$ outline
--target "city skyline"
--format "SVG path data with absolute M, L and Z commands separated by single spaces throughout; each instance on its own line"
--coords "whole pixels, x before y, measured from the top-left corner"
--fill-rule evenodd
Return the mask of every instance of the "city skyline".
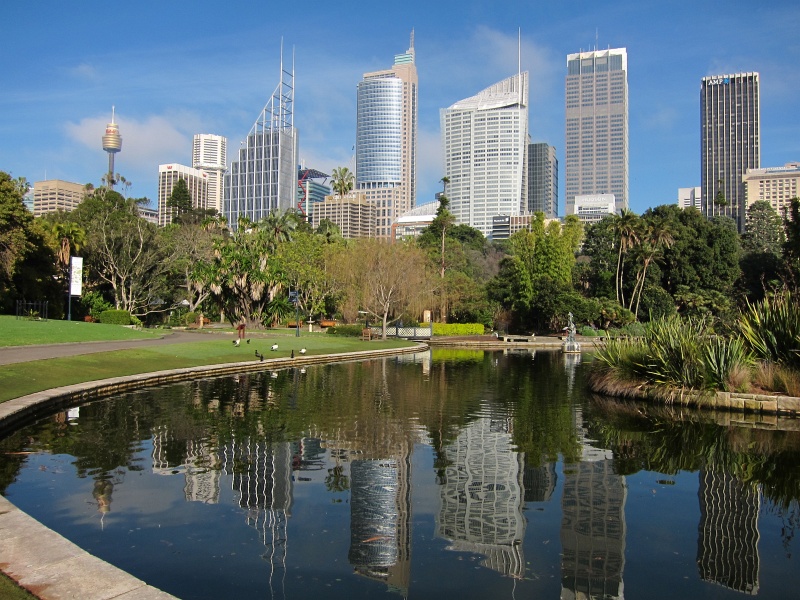
M 52 6 L 43 17 L 28 3 L 12 2 L 7 11 L 9 21 L 20 24 L 6 36 L 0 64 L 12 84 L 0 96 L 0 168 L 31 181 L 53 179 L 99 184 L 108 162 L 100 141 L 112 107 L 125 143 L 116 157 L 116 170 L 133 183 L 128 193 L 156 200 L 158 164 L 174 162 L 191 165 L 192 136 L 202 132 L 228 137 L 232 157 L 251 126 L 254 111 L 266 101 L 275 85 L 281 37 L 287 53 L 295 47 L 297 86 L 295 125 L 300 132 L 300 161 L 328 173 L 334 166 L 352 166 L 356 116 L 356 86 L 364 73 L 384 69 L 414 28 L 419 82 L 419 141 L 417 205 L 433 201 L 443 173 L 439 110 L 517 72 L 519 64 L 531 73 L 529 120 L 532 140 L 555 146 L 559 162 L 564 162 L 564 62 L 568 53 L 624 46 L 628 50 L 630 107 L 630 208 L 639 214 L 650 206 L 676 202 L 678 188 L 700 185 L 699 89 L 702 78 L 720 73 L 759 72 L 761 79 L 761 167 L 780 166 L 797 159 L 800 122 L 795 107 L 800 71 L 793 62 L 800 8 L 787 0 L 756 8 L 742 0 L 726 4 L 724 14 L 713 4 L 611 2 L 610 6 L 585 7 L 577 14 L 564 6 L 540 6 L 534 12 L 521 3 L 501 12 L 475 2 L 444 2 L 433 7 L 412 2 L 400 15 L 347 3 L 318 10 L 298 36 L 297 14 L 281 7 L 272 8 L 267 33 L 257 22 L 257 4 L 237 1 L 229 11 L 216 11 L 212 30 L 202 1 L 190 15 L 178 7 L 161 7 L 157 19 L 151 10 L 120 5 L 115 11 L 113 45 L 96 32 L 101 3 L 89 2 L 74 7 Z M 371 24 L 341 43 L 343 27 L 354 20 Z M 70 30 L 53 46 L 57 31 Z M 441 35 L 445 15 L 448 35 Z M 558 213 L 564 215 L 563 192 Z M 718 35 L 707 35 L 711 24 Z M 517 44 L 521 30 L 521 55 Z

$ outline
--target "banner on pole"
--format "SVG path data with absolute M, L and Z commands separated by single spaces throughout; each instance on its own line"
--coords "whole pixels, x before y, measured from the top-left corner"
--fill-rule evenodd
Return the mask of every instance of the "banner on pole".
M 70 293 L 73 296 L 80 296 L 82 292 L 82 275 L 83 257 L 71 257 Z

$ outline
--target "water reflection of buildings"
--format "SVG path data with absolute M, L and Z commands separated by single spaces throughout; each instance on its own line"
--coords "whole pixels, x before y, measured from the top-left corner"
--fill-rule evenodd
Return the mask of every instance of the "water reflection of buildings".
M 165 425 L 154 430 L 152 434 L 152 469 L 154 474 L 167 475 L 173 475 L 183 473 L 185 479 L 184 494 L 187 501 L 194 501 L 212 504 L 216 504 L 219 500 L 220 481 L 221 473 L 219 466 L 219 459 L 215 448 L 206 440 L 196 440 L 190 439 L 177 442 L 185 445 L 181 452 L 181 462 L 169 460 L 167 448 L 175 442 Z
M 758 518 L 760 501 L 758 489 L 744 484 L 732 475 L 703 469 L 699 474 L 699 497 L 701 517 L 698 529 L 698 548 L 697 561 L 700 578 L 746 594 L 756 595 L 759 589 Z
M 547 463 L 540 466 L 532 466 L 526 465 L 524 471 L 523 476 L 524 498 L 525 502 L 546 502 L 550 500 L 555 489 L 557 480 L 557 476 L 554 463 Z
M 445 449 L 449 463 L 441 489 L 441 504 L 437 522 L 437 535 L 452 541 L 449 550 L 481 553 L 486 557 L 482 564 L 505 575 L 522 578 L 526 572 L 522 546 L 525 529 L 525 521 L 522 512 L 524 502 L 523 473 L 523 455 L 513 450 L 510 419 L 482 418 L 462 429 L 455 441 Z
M 406 451 L 393 458 L 378 460 L 355 460 L 350 464 L 351 482 L 351 543 L 348 557 L 357 574 L 386 583 L 390 590 L 407 595 L 410 579 L 411 524 L 410 448 L 406 444 Z
M 627 487 L 624 477 L 614 473 L 611 451 L 591 447 L 583 434 L 583 454 L 580 462 L 574 465 L 565 465 L 562 510 L 561 542 L 562 546 L 562 600 L 587 599 L 623 599 L 623 577 L 626 528 L 624 512 L 627 494 Z M 580 433 L 582 417 L 579 411 L 576 415 Z

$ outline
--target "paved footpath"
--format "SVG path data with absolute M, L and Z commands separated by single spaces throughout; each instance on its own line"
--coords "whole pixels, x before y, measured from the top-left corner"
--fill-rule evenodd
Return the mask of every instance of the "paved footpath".
M 232 335 L 216 332 L 173 331 L 161 337 L 149 339 L 110 341 L 100 341 L 56 344 L 6 347 L 0 348 L 0 365 L 4 365 L 32 361 L 130 349 L 144 347 L 166 345 L 180 343 L 201 341 L 212 336 L 233 339 Z

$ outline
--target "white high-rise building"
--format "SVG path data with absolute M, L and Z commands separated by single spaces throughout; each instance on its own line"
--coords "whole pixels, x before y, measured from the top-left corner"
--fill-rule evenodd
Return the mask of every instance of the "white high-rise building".
M 208 176 L 206 172 L 183 165 L 172 163 L 159 165 L 158 194 L 158 224 L 162 227 L 173 223 L 173 210 L 167 204 L 172 194 L 175 185 L 179 179 L 185 179 L 191 199 L 192 208 L 204 210 L 207 208 Z
M 567 59 L 566 92 L 565 181 L 565 215 L 575 214 L 575 197 L 581 195 L 614 194 L 617 212 L 629 207 L 629 177 L 627 51 L 623 48 L 568 54 Z
M 192 167 L 207 172 L 208 190 L 208 208 L 221 212 L 223 199 L 223 176 L 226 169 L 227 159 L 227 139 L 222 136 L 211 134 L 196 134 L 193 139 L 192 160 Z
M 487 238 L 492 232 L 492 217 L 499 215 L 519 216 L 527 205 L 528 189 L 527 185 L 528 115 L 528 72 L 522 72 L 493 85 L 474 96 L 455 103 L 440 113 L 445 159 L 445 174 L 449 179 L 446 192 L 450 203 L 449 209 L 458 222 L 479 229 Z
M 679 207 L 683 209 L 690 208 L 695 208 L 700 211 L 702 207 L 701 198 L 701 189 L 700 185 L 695 187 L 683 188 L 678 188 L 678 199 L 677 203 Z

